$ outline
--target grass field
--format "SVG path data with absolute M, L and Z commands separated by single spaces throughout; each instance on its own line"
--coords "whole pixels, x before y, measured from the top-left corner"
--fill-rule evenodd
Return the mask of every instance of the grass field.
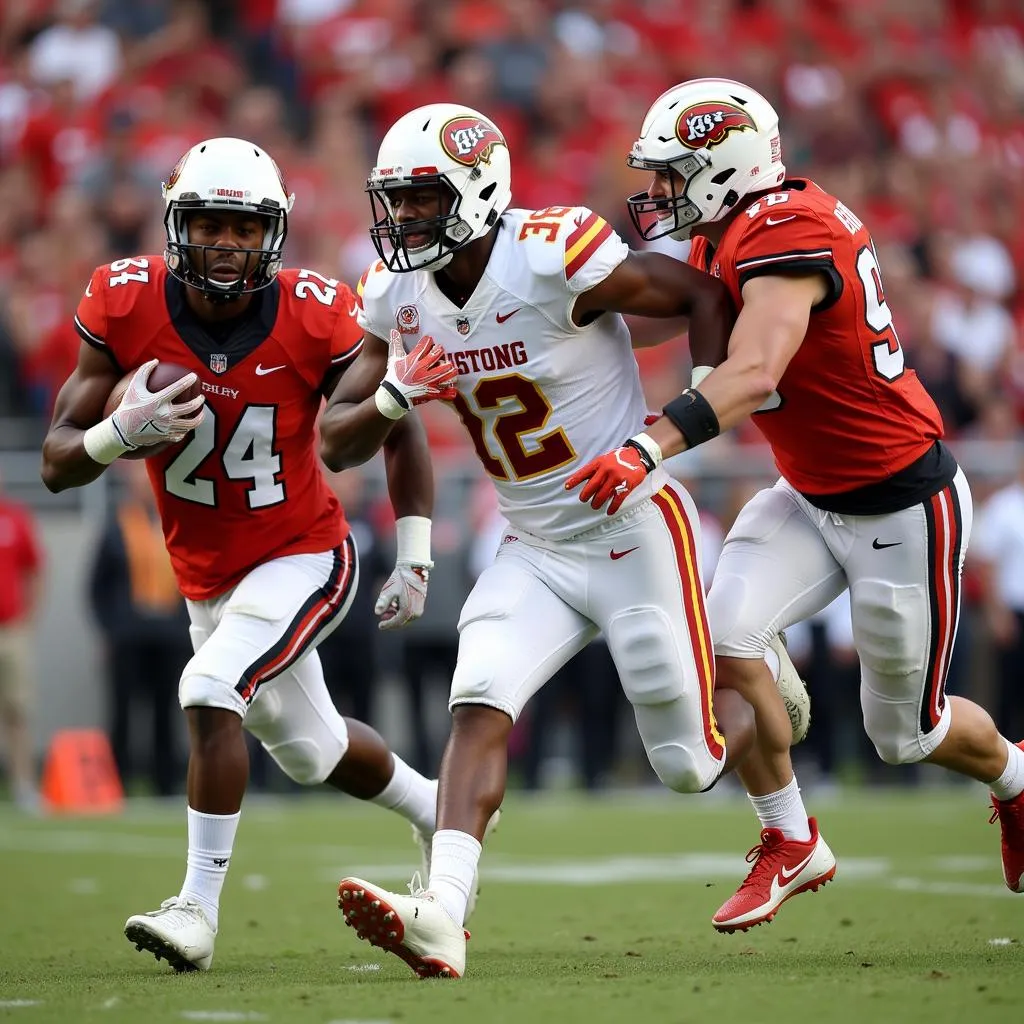
M 832 885 L 789 902 L 774 923 L 739 936 L 719 936 L 708 919 L 744 874 L 743 855 L 757 837 L 753 816 L 743 800 L 636 795 L 586 800 L 569 796 L 508 800 L 502 827 L 484 853 L 484 886 L 469 948 L 469 976 L 461 982 L 417 981 L 403 963 L 357 941 L 336 910 L 336 879 L 351 872 L 401 888 L 416 864 L 407 825 L 378 808 L 318 796 L 246 806 L 222 907 L 219 943 L 212 972 L 178 976 L 131 946 L 120 932 L 125 918 L 178 891 L 184 860 L 184 819 L 179 807 L 142 802 L 117 819 L 32 821 L 0 810 L 0 1017 L 25 1023 L 141 1021 L 394 1022 L 699 1022 L 955 1022 L 1019 1021 L 1024 997 L 1024 900 L 1005 891 L 999 871 L 997 826 L 988 827 L 983 791 L 927 789 L 917 793 L 843 795 L 817 808 L 824 831 L 840 862 Z

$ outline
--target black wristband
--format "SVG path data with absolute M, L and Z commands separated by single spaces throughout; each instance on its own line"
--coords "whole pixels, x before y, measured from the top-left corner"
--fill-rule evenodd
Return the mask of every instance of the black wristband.
M 686 389 L 678 396 L 665 405 L 662 411 L 665 416 L 670 419 L 684 437 L 688 448 L 693 448 L 716 437 L 720 432 L 720 426 L 716 413 L 710 404 L 700 392 L 693 389 Z
M 386 380 L 382 380 L 380 384 L 394 399 L 404 410 L 409 411 L 411 407 L 409 402 L 397 387 Z
M 655 469 L 655 464 L 645 449 L 631 438 L 624 441 L 622 447 L 629 447 L 638 452 L 642 463 L 648 474 Z

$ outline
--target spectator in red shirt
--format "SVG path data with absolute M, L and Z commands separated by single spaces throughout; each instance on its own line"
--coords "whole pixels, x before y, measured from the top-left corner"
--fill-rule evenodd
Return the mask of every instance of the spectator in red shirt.
M 34 773 L 28 711 L 33 685 L 30 654 L 31 628 L 40 593 L 42 559 L 32 515 L 27 508 L 7 498 L 0 489 L 0 716 L 5 736 L 7 772 L 11 790 L 17 804 L 26 811 L 35 812 L 39 805 Z

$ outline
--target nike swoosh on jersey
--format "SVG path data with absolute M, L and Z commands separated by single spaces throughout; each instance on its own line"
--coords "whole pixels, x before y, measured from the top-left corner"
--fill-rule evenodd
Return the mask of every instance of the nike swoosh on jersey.
M 770 217 L 766 218 L 766 224 L 770 226 L 774 226 L 796 218 L 796 215 L 791 215 L 774 220 Z
M 877 550 L 888 548 L 902 544 L 902 542 L 898 542 L 880 543 L 878 538 L 875 538 L 872 543 L 872 547 Z
M 354 319 L 357 317 L 359 309 L 358 303 L 354 302 L 350 308 L 348 312 L 349 316 Z
M 91 279 L 87 284 L 85 290 L 85 297 L 92 297 L 93 293 L 91 291 Z
M 638 549 L 638 545 L 620 552 L 615 551 L 614 549 L 610 550 L 610 558 L 613 560 L 617 560 L 629 554 Z
M 522 307 L 519 307 L 514 310 L 506 314 L 496 313 L 496 321 L 498 324 L 502 324 L 512 317 L 521 310 Z
M 284 368 L 286 364 L 283 364 L 271 367 L 263 368 L 261 364 L 258 364 L 255 370 L 256 375 L 261 376 L 269 374 Z

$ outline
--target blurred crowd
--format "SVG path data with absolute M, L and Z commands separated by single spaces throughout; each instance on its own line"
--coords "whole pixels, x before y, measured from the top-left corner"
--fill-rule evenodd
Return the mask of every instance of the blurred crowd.
M 94 265 L 164 247 L 160 185 L 183 152 L 201 138 L 227 134 L 252 140 L 273 154 L 296 196 L 285 259 L 355 283 L 374 255 L 367 232 L 370 213 L 363 187 L 380 139 L 393 120 L 417 104 L 445 100 L 467 102 L 490 115 L 504 131 L 512 154 L 514 205 L 530 208 L 581 203 L 600 211 L 636 247 L 623 199 L 648 183 L 624 161 L 650 101 L 674 82 L 699 76 L 734 77 L 764 92 L 780 110 L 785 161 L 791 173 L 812 177 L 851 207 L 874 234 L 888 299 L 906 356 L 936 399 L 953 438 L 1017 442 L 1024 434 L 1024 8 L 1019 0 L 375 0 L 6 0 L 0 7 L 0 416 L 44 422 L 80 345 L 71 318 Z M 689 378 L 685 340 L 639 353 L 649 403 L 658 408 Z M 427 419 L 434 445 L 456 460 L 474 457 L 454 416 L 430 405 Z M 717 495 L 714 530 L 727 528 L 740 493 Z M 1024 628 L 992 613 L 989 631 L 1018 641 Z M 971 595 L 982 606 L 999 582 L 983 571 Z M 758 445 L 760 436 L 749 424 L 720 445 Z M 486 532 L 488 510 L 485 499 L 469 518 Z
M 634 243 L 623 198 L 647 184 L 624 160 L 648 105 L 669 83 L 704 75 L 735 77 L 761 90 L 780 107 L 786 165 L 837 193 L 872 228 L 902 346 L 940 404 L 950 431 L 1003 438 L 1016 430 L 1024 413 L 1024 308 L 1019 285 L 1024 271 L 1024 16 L 1019 0 L 451 0 L 30 0 L 7 0 L 0 14 L 0 367 L 5 384 L 0 413 L 45 416 L 78 348 L 70 319 L 93 265 L 163 247 L 159 184 L 188 147 L 205 136 L 234 135 L 253 140 L 274 154 L 297 196 L 286 259 L 355 282 L 373 256 L 367 233 L 369 206 L 362 187 L 380 138 L 393 120 L 416 104 L 444 100 L 468 101 L 495 119 L 510 141 L 516 206 L 586 203 L 608 217 Z M 652 406 L 676 391 L 687 364 L 680 345 L 642 354 Z M 438 443 L 463 444 L 452 416 L 433 424 Z

